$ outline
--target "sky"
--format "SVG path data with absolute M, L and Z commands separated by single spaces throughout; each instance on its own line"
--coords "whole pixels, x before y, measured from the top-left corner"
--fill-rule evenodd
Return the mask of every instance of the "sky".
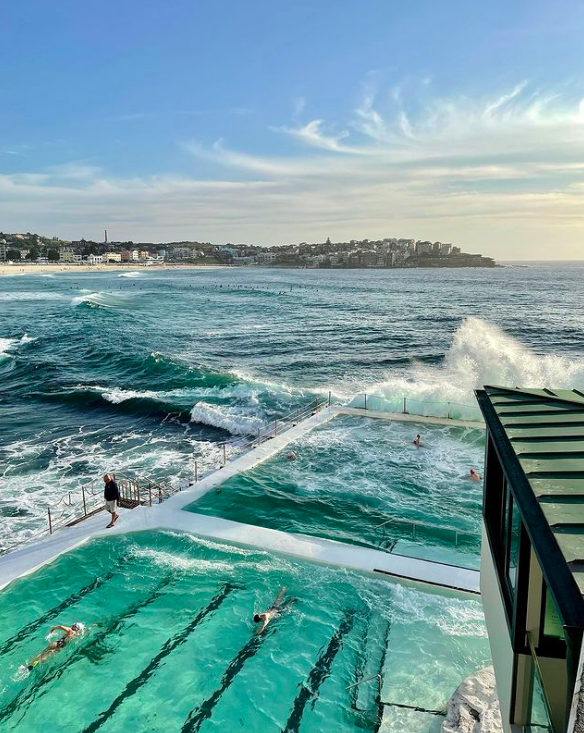
M 492 0 L 488 3 L 453 0 L 296 0 L 290 3 L 279 0 L 103 0 L 91 3 L 68 0 L 21 0 L 0 6 L 0 231 L 101 240 L 107 227 L 110 239 L 159 242 L 182 239 L 262 245 L 391 237 L 438 240 L 501 259 L 584 259 L 584 0 Z

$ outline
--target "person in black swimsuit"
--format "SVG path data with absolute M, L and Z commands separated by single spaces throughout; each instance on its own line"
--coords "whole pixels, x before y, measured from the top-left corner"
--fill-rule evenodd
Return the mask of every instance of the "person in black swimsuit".
M 65 634 L 56 641 L 51 643 L 40 653 L 31 660 L 27 667 L 30 672 L 40 663 L 45 661 L 62 649 L 75 637 L 82 634 L 85 628 L 83 623 L 77 622 L 70 627 L 58 625 L 49 630 L 51 634 L 56 631 L 61 631 Z

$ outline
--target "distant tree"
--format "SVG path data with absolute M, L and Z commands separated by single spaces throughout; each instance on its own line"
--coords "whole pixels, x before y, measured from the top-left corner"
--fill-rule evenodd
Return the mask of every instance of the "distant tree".
M 49 249 L 47 253 L 48 260 L 51 261 L 59 261 L 60 257 L 60 254 L 58 250 L 54 249 Z
M 15 260 L 19 261 L 21 258 L 21 254 L 19 250 L 15 249 L 11 248 L 13 249 L 8 249 L 6 253 L 6 258 L 9 260 L 15 261 Z
M 26 256 L 26 259 L 31 261 L 35 261 L 39 256 L 39 250 L 35 248 L 32 248 Z

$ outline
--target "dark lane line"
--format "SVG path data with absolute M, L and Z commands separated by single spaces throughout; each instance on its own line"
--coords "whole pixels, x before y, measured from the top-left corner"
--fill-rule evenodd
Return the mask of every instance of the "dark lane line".
M 37 619 L 18 631 L 17 633 L 4 642 L 0 649 L 0 655 L 6 654 L 16 645 L 22 642 L 44 624 L 53 619 L 87 595 L 101 586 L 112 578 L 118 571 L 117 567 L 102 577 L 96 576 L 91 583 L 72 594 L 56 606 L 50 609 Z M 121 565 L 126 561 L 126 557 L 117 563 Z
M 76 661 L 86 658 L 95 663 L 101 661 L 107 654 L 112 652 L 111 648 L 104 647 L 103 642 L 108 636 L 117 632 L 128 619 L 133 617 L 143 608 L 154 602 L 171 582 L 177 579 L 177 574 L 171 573 L 160 582 L 147 598 L 129 606 L 124 613 L 109 620 L 91 640 L 88 644 L 76 648 L 65 660 L 60 666 L 55 666 L 58 662 L 58 656 L 52 661 L 46 662 L 47 667 L 43 673 L 38 667 L 30 674 L 35 676 L 34 682 L 28 687 L 21 690 L 12 701 L 0 709 L 0 723 L 24 707 L 23 714 L 32 701 L 36 701 L 48 691 L 47 685 L 51 682 L 58 680 Z M 91 652 L 97 649 L 97 654 L 92 656 Z M 40 693 L 38 699 L 36 693 Z M 40 672 L 40 676 L 36 675 Z
M 342 645 L 344 637 L 349 633 L 353 626 L 356 614 L 356 610 L 348 610 L 345 614 L 339 628 L 331 638 L 325 650 L 320 655 L 310 673 L 307 682 L 301 684 L 301 689 L 294 702 L 293 707 L 286 725 L 282 730 L 282 733 L 298 733 L 306 705 L 312 698 L 314 702 L 318 696 L 320 687 L 329 676 L 332 664 Z
M 207 616 L 214 613 L 228 596 L 238 587 L 230 583 L 226 583 L 220 592 L 214 596 L 208 606 L 200 610 L 193 620 L 179 633 L 167 640 L 160 651 L 140 673 L 128 683 L 121 694 L 116 697 L 108 709 L 100 714 L 97 719 L 84 729 L 82 733 L 94 733 L 110 718 L 124 701 L 135 694 L 153 675 L 164 658 L 171 654 L 177 647 L 185 643 L 188 637 Z
M 246 662 L 256 654 L 262 643 L 274 630 L 272 627 L 272 631 L 264 634 L 255 634 L 241 649 L 236 656 L 229 664 L 222 677 L 221 686 L 206 700 L 190 712 L 181 729 L 181 733 L 195 733 L 207 719 L 211 717 L 214 708 L 217 703 L 223 694 L 229 687 Z

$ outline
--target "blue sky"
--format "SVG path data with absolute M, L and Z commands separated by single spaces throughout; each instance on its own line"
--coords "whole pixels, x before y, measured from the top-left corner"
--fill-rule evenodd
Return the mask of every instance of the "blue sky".
M 407 236 L 454 241 L 467 249 L 510 258 L 583 258 L 584 141 L 584 2 L 475 2 L 411 2 L 354 0 L 277 2 L 105 0 L 97 2 L 22 0 L 0 8 L 0 230 L 33 231 L 70 238 L 100 238 L 106 226 L 112 238 L 159 241 L 181 238 L 263 244 L 386 236 Z

